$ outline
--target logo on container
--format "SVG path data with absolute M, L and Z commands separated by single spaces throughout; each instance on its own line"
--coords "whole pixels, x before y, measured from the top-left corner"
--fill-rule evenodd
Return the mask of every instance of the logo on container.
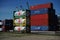
M 14 16 L 18 16 L 25 15 L 26 11 L 25 11 L 19 10 L 21 11 L 15 12 Z
M 16 18 L 15 23 L 22 23 L 26 21 L 26 19 L 25 19 L 19 18 L 21 19 L 17 19 Z
M 46 8 L 42 8 L 44 9 L 32 10 L 31 11 L 31 15 L 37 14 L 41 14 L 48 13 L 48 9 Z
M 40 29 L 40 27 L 36 27 L 35 29 Z

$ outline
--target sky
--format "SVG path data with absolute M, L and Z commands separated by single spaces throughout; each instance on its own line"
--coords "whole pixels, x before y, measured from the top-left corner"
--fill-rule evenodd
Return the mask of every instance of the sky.
M 60 15 L 60 0 L 0 0 L 0 20 L 8 19 L 12 19 L 13 17 L 13 11 L 17 10 L 17 9 L 21 9 L 20 6 L 21 4 L 23 9 L 28 9 L 26 2 L 28 1 L 30 7 L 31 6 L 39 4 L 43 4 L 52 2 L 53 4 L 53 8 L 54 8 L 56 12 L 55 11 L 56 15 Z M 16 8 L 16 7 L 17 7 L 18 8 Z

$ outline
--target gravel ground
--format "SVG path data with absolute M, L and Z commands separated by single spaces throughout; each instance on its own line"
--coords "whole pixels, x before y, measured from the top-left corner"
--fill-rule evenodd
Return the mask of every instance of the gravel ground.
M 56 36 L 46 35 L 41 35 L 29 34 L 25 34 L 13 33 L 0 33 L 0 40 L 60 40 L 60 36 Z

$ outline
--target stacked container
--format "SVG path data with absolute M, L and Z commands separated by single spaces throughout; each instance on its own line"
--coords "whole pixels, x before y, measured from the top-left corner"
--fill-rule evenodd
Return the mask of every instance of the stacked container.
M 3 31 L 8 31 L 13 30 L 14 26 L 13 28 L 13 19 L 5 19 L 3 22 Z
M 30 33 L 31 32 L 30 29 L 30 10 L 26 10 L 26 33 Z
M 0 31 L 4 30 L 2 28 L 3 23 L 1 19 L 0 22 Z
M 24 29 L 26 25 L 26 11 L 24 10 L 20 10 L 16 12 L 15 10 L 13 17 L 14 15 L 14 26 L 15 26 L 14 30 L 19 31 Z
M 54 10 L 53 7 L 52 3 L 42 4 L 41 5 L 31 6 L 30 9 L 31 10 L 31 15 L 30 18 L 31 20 L 30 23 L 31 23 L 31 31 L 48 31 L 48 30 L 51 30 L 49 29 L 50 28 L 50 22 L 53 22 L 51 21 L 54 17 L 52 18 L 51 15 L 55 15 L 55 13 L 53 13 L 54 11 L 53 10 Z M 51 24 L 54 25 L 54 22 Z M 50 15 L 50 14 L 52 14 Z M 52 12 L 51 12 L 52 11 Z M 50 16 L 49 15 L 50 15 Z M 50 22 L 49 21 L 50 21 Z M 52 27 L 51 28 L 52 28 Z
M 40 9 L 36 10 L 31 10 L 31 18 L 30 16 L 31 20 L 31 22 L 30 20 L 31 24 L 31 31 L 47 31 L 48 29 L 48 9 L 46 8 L 42 8 L 39 10 Z

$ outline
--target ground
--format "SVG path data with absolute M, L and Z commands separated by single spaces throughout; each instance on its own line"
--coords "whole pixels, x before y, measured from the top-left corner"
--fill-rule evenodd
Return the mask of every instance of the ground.
M 51 35 L 47 35 L 35 34 L 25 34 L 27 33 L 24 34 L 20 33 L 16 33 L 4 32 L 0 32 L 0 40 L 60 40 L 60 36 Z

